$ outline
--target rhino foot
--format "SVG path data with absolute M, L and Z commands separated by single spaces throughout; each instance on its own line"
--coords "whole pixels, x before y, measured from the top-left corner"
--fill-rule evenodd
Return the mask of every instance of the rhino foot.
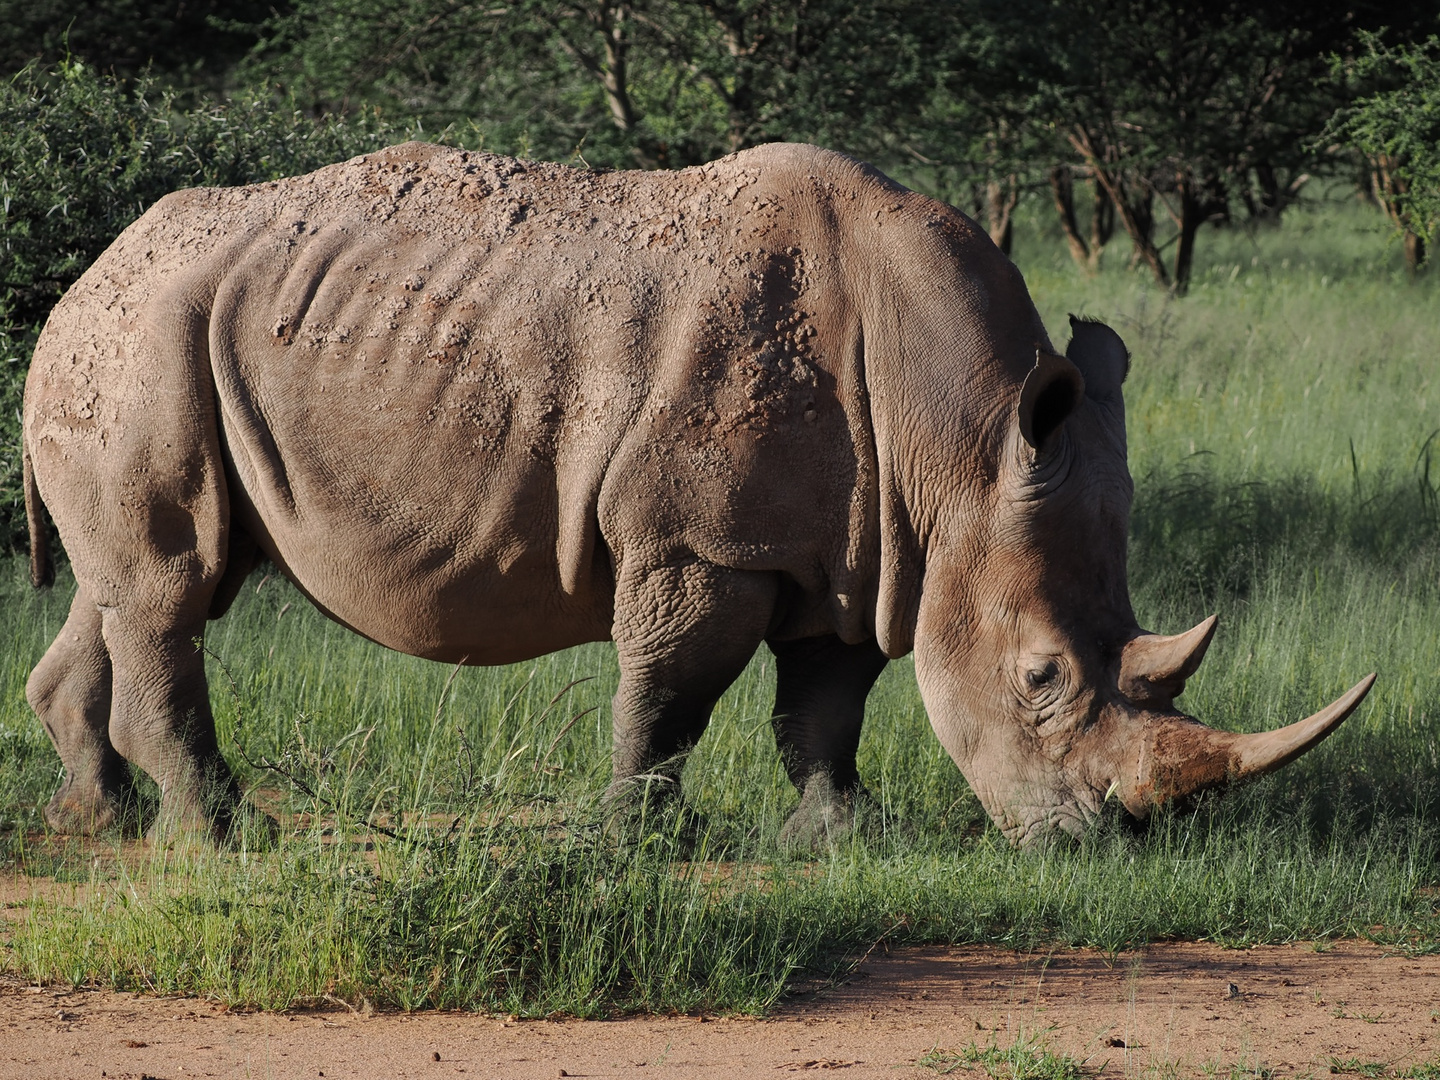
M 243 848 L 250 851 L 269 850 L 279 841 L 282 831 L 278 821 L 270 815 L 243 802 L 228 812 L 209 817 L 188 815 L 183 816 L 162 813 L 156 817 L 144 835 L 148 845 L 175 850 L 213 850 L 217 848 Z
M 800 851 L 822 851 L 846 839 L 854 830 L 862 805 L 870 800 L 862 785 L 848 789 L 837 786 L 828 771 L 818 769 L 805 784 L 800 802 L 780 830 L 778 841 L 782 847 Z
M 63 835 L 84 836 L 95 835 L 117 827 L 125 831 L 139 832 L 140 814 L 139 798 L 132 786 L 109 791 L 94 783 L 82 783 L 69 776 L 44 809 L 43 814 L 47 826 L 56 833 Z
M 611 782 L 601 797 L 606 822 L 620 824 L 641 820 L 656 813 L 668 805 L 679 802 L 679 781 L 674 777 L 657 772 L 636 776 L 618 777 Z
M 204 846 L 266 846 L 280 836 L 279 825 L 273 818 L 244 800 L 232 775 L 221 758 L 197 769 L 180 769 L 180 775 L 188 780 L 198 770 L 204 779 L 174 784 L 169 790 L 163 791 L 159 811 L 145 835 L 150 844 L 165 847 Z
M 262 851 L 271 849 L 279 842 L 282 832 L 279 822 L 271 815 L 245 800 L 241 800 L 233 807 L 224 827 L 222 842 L 229 848 L 242 848 L 252 851 Z
M 642 841 L 654 838 L 672 842 L 685 851 L 694 850 L 707 830 L 706 819 L 682 801 L 677 780 L 657 774 L 615 780 L 602 797 L 605 830 L 612 838 L 622 841 Z

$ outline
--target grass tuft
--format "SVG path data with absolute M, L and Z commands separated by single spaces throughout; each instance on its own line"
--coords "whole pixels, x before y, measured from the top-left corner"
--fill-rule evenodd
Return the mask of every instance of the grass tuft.
M 1013 1044 L 1003 1047 L 993 1040 L 983 1047 L 974 1041 L 961 1050 L 932 1049 L 916 1062 L 918 1067 L 931 1069 L 940 1075 L 950 1075 L 959 1070 L 981 1071 L 992 1080 L 1079 1080 L 1085 1073 L 1084 1064 L 1067 1054 L 1053 1052 L 1044 1036 L 1022 1032 Z

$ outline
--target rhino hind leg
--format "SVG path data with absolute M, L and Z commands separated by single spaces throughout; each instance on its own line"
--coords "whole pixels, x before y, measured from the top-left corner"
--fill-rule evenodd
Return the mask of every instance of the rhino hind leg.
M 77 590 L 66 622 L 27 682 L 26 695 L 53 743 L 65 770 L 65 779 L 44 811 L 46 823 L 59 834 L 92 835 L 116 824 L 127 824 L 138 808 L 126 760 L 112 746 L 108 732 L 111 708 L 111 665 L 101 632 L 101 614 L 84 588 Z
M 855 762 L 868 694 L 888 661 L 874 641 L 850 645 L 833 636 L 769 643 L 777 663 L 777 687 L 773 724 L 782 760 L 789 776 L 801 794 L 801 800 L 780 831 L 782 845 L 815 849 L 844 835 L 852 826 L 857 800 L 864 794 Z
M 112 272 L 133 283 L 115 297 L 105 289 L 74 289 L 58 305 L 38 343 L 26 383 L 26 443 L 35 484 L 64 543 L 86 602 L 72 612 L 83 632 L 85 664 L 66 664 L 63 647 L 50 676 L 48 656 L 34 676 L 34 700 L 51 715 L 59 715 L 49 684 L 83 689 L 85 725 L 69 724 L 66 731 L 85 730 L 91 747 L 100 744 L 99 719 L 109 701 L 106 735 L 113 751 L 150 776 L 160 788 L 160 807 L 150 833 L 168 838 L 172 830 L 217 838 L 227 835 L 240 796 L 218 748 L 201 653 L 196 647 L 228 562 L 230 507 L 219 435 L 217 402 L 208 352 L 211 284 L 178 276 L 162 286 L 111 261 Z M 104 690 L 97 630 L 110 666 L 109 688 Z M 94 676 L 62 676 L 70 667 Z M 123 257 L 123 244 L 104 258 Z
M 103 632 L 113 671 L 109 737 L 116 750 L 154 779 L 161 791 L 160 813 L 151 829 L 151 838 L 166 841 L 181 837 L 207 837 L 221 841 L 228 835 L 241 801 L 239 789 L 219 749 L 208 695 L 203 654 L 195 643 L 203 634 L 208 591 L 195 611 L 165 611 L 159 604 L 107 609 L 103 615 Z
M 743 671 L 768 630 L 778 587 L 773 574 L 733 570 L 693 559 L 682 564 L 619 574 L 613 632 L 622 673 L 613 702 L 613 779 L 604 797 L 614 819 L 636 811 L 646 798 L 678 799 L 685 757 L 704 732 L 716 701 Z

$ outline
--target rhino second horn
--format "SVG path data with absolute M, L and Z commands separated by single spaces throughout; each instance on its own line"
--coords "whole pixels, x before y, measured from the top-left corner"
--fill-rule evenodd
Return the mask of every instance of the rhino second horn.
M 1218 731 L 1186 717 L 1153 722 L 1142 740 L 1132 785 L 1120 779 L 1121 799 L 1134 816 L 1144 818 L 1153 806 L 1229 782 L 1261 776 L 1285 766 L 1323 741 L 1357 708 L 1372 687 L 1376 677 L 1372 672 L 1330 705 L 1306 719 L 1271 732 L 1241 734 Z
M 1118 689 L 1135 704 L 1168 704 L 1183 691 L 1185 682 L 1198 668 L 1213 638 L 1219 619 L 1213 615 L 1190 630 L 1178 635 L 1169 636 L 1142 634 L 1126 644 L 1122 652 Z

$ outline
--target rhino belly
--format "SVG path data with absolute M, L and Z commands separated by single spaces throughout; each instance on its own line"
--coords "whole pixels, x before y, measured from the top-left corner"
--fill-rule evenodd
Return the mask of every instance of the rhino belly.
M 421 251 L 396 259 L 342 233 L 320 234 L 303 254 L 275 267 L 264 250 L 240 263 L 217 294 L 210 346 L 229 470 L 237 485 L 236 516 L 318 606 L 362 634 L 397 650 L 440 660 L 490 664 L 520 660 L 610 635 L 613 587 L 609 556 L 599 538 L 596 504 L 606 464 L 624 431 L 627 397 L 638 395 L 631 372 L 575 354 L 590 339 L 563 308 L 517 302 L 506 294 L 526 286 L 514 271 L 499 279 L 482 251 Z M 387 266 L 394 272 L 355 278 L 346 268 Z
M 509 663 L 610 636 L 612 600 L 609 566 L 603 545 L 593 545 L 588 566 L 568 585 L 560 576 L 559 502 L 565 495 L 544 463 L 505 460 L 506 455 L 467 455 L 446 441 L 420 439 L 413 427 L 372 416 L 354 426 L 354 453 L 306 454 L 293 437 L 277 441 L 290 496 L 287 504 L 262 479 L 282 470 L 263 470 L 227 442 L 240 488 L 232 498 L 234 515 L 290 577 L 325 612 L 368 638 L 405 653 L 448 662 Z
M 516 662 L 609 636 L 613 605 L 608 590 L 595 588 L 582 597 L 564 592 L 555 572 L 553 551 L 536 535 L 472 535 L 457 543 L 416 530 L 405 532 L 350 513 L 337 514 L 306 506 L 302 522 L 268 520 L 253 504 L 236 508 L 240 526 L 252 532 L 285 573 L 322 611 L 361 635 L 400 652 L 449 663 L 496 664 Z

